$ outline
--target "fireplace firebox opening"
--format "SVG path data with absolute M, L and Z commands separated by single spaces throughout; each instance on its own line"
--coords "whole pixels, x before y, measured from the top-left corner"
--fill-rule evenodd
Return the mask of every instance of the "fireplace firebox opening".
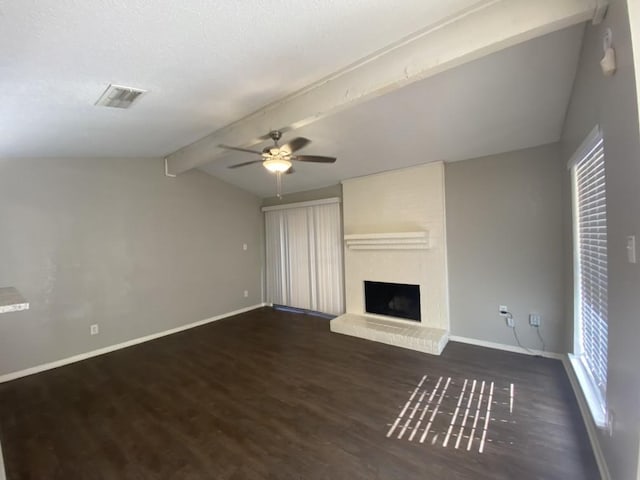
M 369 281 L 364 280 L 365 298 L 365 310 L 369 313 L 391 316 L 421 322 L 420 303 L 420 285 L 403 284 Z

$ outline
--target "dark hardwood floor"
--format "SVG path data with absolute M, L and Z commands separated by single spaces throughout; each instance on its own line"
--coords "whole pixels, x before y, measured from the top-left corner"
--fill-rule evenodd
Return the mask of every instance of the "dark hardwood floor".
M 560 362 L 450 342 L 440 358 L 329 332 L 328 320 L 265 308 L 96 358 L 0 385 L 0 433 L 8 480 L 237 479 L 533 479 L 587 480 L 600 478 L 572 389 Z M 488 395 L 490 382 L 494 382 L 495 396 L 483 453 L 479 452 L 480 437 L 474 437 L 473 448 L 467 451 L 468 433 L 456 450 L 454 440 L 464 417 L 459 411 L 448 446 L 442 444 L 457 405 L 471 404 L 470 426 L 478 394 L 468 403 L 471 381 L 485 382 L 484 395 Z M 423 419 L 428 421 L 440 396 L 443 402 L 424 443 L 419 442 L 424 422 L 411 442 L 409 431 L 398 439 L 399 428 L 387 434 L 413 392 L 424 400 L 419 408 L 412 402 L 399 423 L 402 427 L 415 407 L 413 428 L 430 396 L 434 397 Z M 515 390 L 513 412 L 508 404 L 512 382 Z M 466 379 L 467 397 L 458 398 Z M 446 392 L 441 388 L 448 377 L 450 384 Z M 415 389 L 426 374 L 422 387 Z

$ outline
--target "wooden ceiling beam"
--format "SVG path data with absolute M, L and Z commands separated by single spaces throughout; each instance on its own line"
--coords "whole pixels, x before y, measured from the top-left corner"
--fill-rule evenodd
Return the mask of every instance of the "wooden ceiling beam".
M 606 4 L 606 0 L 483 0 L 380 50 L 327 77 L 273 103 L 167 156 L 165 160 L 166 174 L 172 176 L 209 163 L 227 152 L 217 145 L 224 144 L 245 147 L 251 147 L 265 141 L 260 138 L 271 130 L 283 128 L 296 129 L 355 105 L 452 68 L 522 42 L 589 20 L 597 20 Z

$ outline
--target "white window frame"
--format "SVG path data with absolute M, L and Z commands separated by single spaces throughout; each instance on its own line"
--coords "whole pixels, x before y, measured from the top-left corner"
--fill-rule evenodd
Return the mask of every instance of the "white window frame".
M 583 392 L 594 422 L 600 428 L 608 427 L 607 416 L 606 390 L 604 393 L 597 383 L 588 366 L 582 351 L 581 334 L 582 311 L 581 292 L 580 247 L 579 243 L 578 212 L 578 197 L 576 173 L 576 165 L 593 151 L 599 143 L 603 142 L 603 136 L 600 127 L 596 125 L 570 159 L 568 167 L 571 171 L 572 199 L 573 248 L 574 274 L 573 286 L 574 296 L 574 332 L 573 353 L 569 355 L 570 361 Z

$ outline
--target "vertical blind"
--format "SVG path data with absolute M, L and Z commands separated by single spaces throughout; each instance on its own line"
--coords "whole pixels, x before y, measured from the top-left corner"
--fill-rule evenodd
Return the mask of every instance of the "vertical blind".
M 606 190 L 603 139 L 599 129 L 587 139 L 573 167 L 575 254 L 577 296 L 576 300 L 577 340 L 577 354 L 584 365 L 601 397 L 602 406 L 606 397 L 607 373 L 608 316 L 607 301 L 608 280 L 607 271 L 607 223 Z
M 272 303 L 337 315 L 343 312 L 343 270 L 340 209 L 338 203 L 323 204 L 265 211 L 266 241 L 266 270 L 267 298 Z

